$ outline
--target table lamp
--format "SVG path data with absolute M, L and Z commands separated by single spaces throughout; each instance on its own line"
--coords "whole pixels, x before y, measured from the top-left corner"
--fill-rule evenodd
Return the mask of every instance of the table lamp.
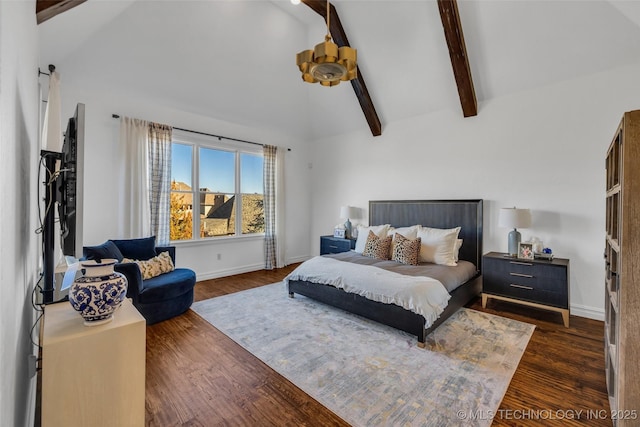
M 355 218 L 357 213 L 356 208 L 349 206 L 342 206 L 340 212 L 340 218 L 346 218 L 346 222 L 344 223 L 345 229 L 345 238 L 349 239 L 352 238 L 352 225 L 349 218 Z
M 517 256 L 519 244 L 521 240 L 521 235 L 517 230 L 517 228 L 527 228 L 531 226 L 531 214 L 529 209 L 519 209 L 513 208 L 501 208 L 499 212 L 499 226 L 507 228 L 514 228 L 508 235 L 508 252 L 509 256 L 515 257 Z

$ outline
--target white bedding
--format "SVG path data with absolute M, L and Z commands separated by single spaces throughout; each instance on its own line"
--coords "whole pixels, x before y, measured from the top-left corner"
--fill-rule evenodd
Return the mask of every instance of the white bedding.
M 390 304 L 395 304 L 425 317 L 425 327 L 428 328 L 439 316 L 447 305 L 450 296 L 443 285 L 437 280 L 429 277 L 404 275 L 372 266 L 349 263 L 321 256 L 317 256 L 301 264 L 284 279 L 284 283 L 288 287 L 288 280 L 301 280 L 330 285 L 350 293 L 354 293 L 375 301 Z

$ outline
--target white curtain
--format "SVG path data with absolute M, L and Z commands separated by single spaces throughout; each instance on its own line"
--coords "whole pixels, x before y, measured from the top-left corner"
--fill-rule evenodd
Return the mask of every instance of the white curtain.
M 276 233 L 277 239 L 280 243 L 276 248 L 276 267 L 279 268 L 286 266 L 285 253 L 286 245 L 284 244 L 285 240 L 285 219 L 284 174 L 285 164 L 284 164 L 286 149 L 278 149 L 276 155 Z
M 50 73 L 48 95 L 43 128 L 42 133 L 42 143 L 45 150 L 60 152 L 63 144 L 62 140 L 61 115 L 60 79 L 59 74 L 54 71 Z
M 284 204 L 283 180 L 284 174 L 284 159 L 283 150 L 278 150 L 276 146 L 264 145 L 264 167 L 263 171 L 264 191 L 265 244 L 265 269 L 270 269 L 285 267 L 284 246 Z
M 265 144 L 263 152 L 264 153 L 263 172 L 264 198 L 264 211 L 265 233 L 264 251 L 265 255 L 265 269 L 269 270 L 277 268 L 277 259 L 276 255 L 277 251 L 276 220 L 276 157 L 277 147 Z
M 155 235 L 157 244 L 163 246 L 168 245 L 170 240 L 170 194 L 171 172 L 171 152 L 172 130 L 170 126 L 150 122 L 149 129 L 149 169 L 150 203 L 151 234 Z
M 149 174 L 149 123 L 144 120 L 121 117 L 119 148 L 118 152 L 120 169 L 118 174 L 119 186 L 118 238 L 134 238 L 152 236 L 151 225 Z M 108 184 L 108 179 L 105 179 L 105 184 Z

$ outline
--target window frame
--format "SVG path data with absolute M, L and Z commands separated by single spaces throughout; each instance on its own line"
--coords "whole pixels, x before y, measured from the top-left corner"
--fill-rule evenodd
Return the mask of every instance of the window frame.
M 186 145 L 191 147 L 191 191 L 177 191 L 186 194 L 191 194 L 192 200 L 192 239 L 170 240 L 170 244 L 197 243 L 213 242 L 230 239 L 230 240 L 264 238 L 265 233 L 242 233 L 242 201 L 243 193 L 241 193 L 241 153 L 257 155 L 264 158 L 263 146 L 218 138 L 174 129 L 171 143 Z M 200 148 L 212 149 L 234 153 L 234 171 L 235 177 L 234 181 L 235 209 L 235 229 L 233 235 L 225 235 L 206 237 L 200 237 L 200 194 L 227 194 L 229 193 L 200 192 Z M 264 195 L 264 190 L 260 194 Z

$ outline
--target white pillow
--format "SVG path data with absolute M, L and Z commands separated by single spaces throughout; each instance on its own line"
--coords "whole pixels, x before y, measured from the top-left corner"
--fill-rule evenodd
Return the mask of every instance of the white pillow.
M 421 238 L 420 262 L 429 262 L 442 265 L 453 266 L 457 265 L 454 255 L 454 249 L 461 227 L 449 229 L 439 229 L 427 227 L 420 227 L 416 236 Z
M 398 228 L 390 227 L 387 233 L 387 236 L 393 236 L 391 247 L 391 252 L 393 255 L 394 249 L 395 251 L 396 238 L 395 234 L 397 233 L 410 240 L 416 239 L 418 230 L 420 226 L 419 225 L 415 225 L 410 227 L 400 227 Z
M 457 239 L 454 248 L 454 258 L 457 263 L 459 260 L 459 251 L 463 243 L 463 239 Z
M 415 226 L 407 227 L 402 227 L 398 228 L 390 227 L 387 232 L 387 235 L 391 235 L 392 236 L 396 234 L 394 233 L 399 233 L 403 235 L 405 237 L 409 239 L 414 239 L 417 237 L 417 233 L 420 226 L 418 225 L 413 225 Z
M 379 237 L 383 238 L 387 236 L 387 233 L 390 227 L 390 224 L 384 224 L 386 225 L 372 226 L 366 226 L 358 225 L 358 233 L 355 247 L 354 251 L 358 253 L 362 254 L 365 248 L 367 238 L 370 230 Z

